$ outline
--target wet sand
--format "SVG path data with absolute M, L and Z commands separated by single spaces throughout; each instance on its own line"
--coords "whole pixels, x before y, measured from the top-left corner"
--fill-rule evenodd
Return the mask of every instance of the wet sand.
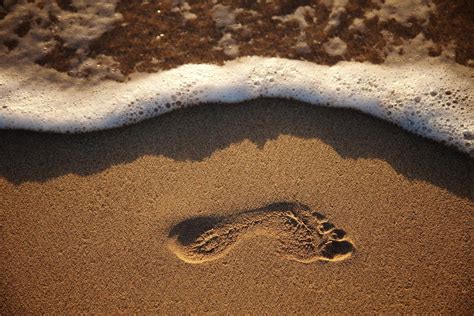
M 313 107 L 289 100 L 258 100 L 238 105 L 211 105 L 181 110 L 133 126 L 96 133 L 77 135 L 43 134 L 19 131 L 0 131 L 0 310 L 2 314 L 21 313 L 90 313 L 137 312 L 182 313 L 186 312 L 281 313 L 400 312 L 473 314 L 472 262 L 473 158 L 436 143 L 412 135 L 390 124 L 353 111 Z M 308 264 L 289 258 L 282 244 L 289 235 L 278 232 L 279 226 L 239 235 L 231 248 L 211 260 L 188 264 L 170 245 L 177 228 L 183 222 L 202 225 L 195 217 L 220 217 L 235 225 L 237 213 L 252 214 L 254 210 L 276 202 L 302 203 L 344 231 L 354 248 L 350 255 L 337 262 L 318 260 Z

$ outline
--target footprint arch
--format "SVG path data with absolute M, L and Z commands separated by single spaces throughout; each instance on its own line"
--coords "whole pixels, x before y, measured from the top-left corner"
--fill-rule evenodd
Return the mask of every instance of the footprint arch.
M 346 232 L 342 229 L 338 228 L 322 214 L 311 210 L 308 206 L 299 203 L 279 202 L 264 207 L 227 216 L 219 217 L 215 216 L 197 217 L 185 220 L 172 227 L 168 235 L 169 240 L 168 245 L 170 250 L 179 258 L 188 263 L 202 263 L 218 259 L 228 254 L 238 242 L 259 234 L 265 235 L 275 238 L 279 243 L 278 253 L 286 258 L 305 263 L 311 263 L 317 261 L 340 261 L 351 257 L 355 249 L 353 243 L 347 236 Z

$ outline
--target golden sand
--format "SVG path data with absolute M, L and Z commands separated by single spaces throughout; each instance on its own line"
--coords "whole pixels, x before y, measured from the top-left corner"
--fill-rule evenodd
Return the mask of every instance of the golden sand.
M 111 313 L 116 312 L 195 313 L 323 313 L 400 312 L 473 314 L 472 260 L 473 159 L 438 144 L 411 135 L 392 125 L 352 111 L 311 107 L 287 100 L 258 100 L 239 105 L 212 105 L 183 110 L 129 127 L 97 133 L 78 135 L 41 134 L 18 131 L 0 131 L 0 313 Z M 326 260 L 318 242 L 324 239 L 323 222 L 332 223 L 353 246 L 340 260 Z M 295 216 L 284 207 L 279 214 L 270 209 L 258 209 L 277 202 L 300 203 L 311 210 L 292 220 L 279 215 Z M 201 242 L 212 234 L 216 234 L 200 253 L 184 245 Z M 299 249 L 310 249 L 311 260 L 301 260 Z M 316 238 L 305 248 L 301 245 L 311 234 Z M 306 224 L 314 234 L 300 233 Z M 320 214 L 311 220 L 312 211 Z

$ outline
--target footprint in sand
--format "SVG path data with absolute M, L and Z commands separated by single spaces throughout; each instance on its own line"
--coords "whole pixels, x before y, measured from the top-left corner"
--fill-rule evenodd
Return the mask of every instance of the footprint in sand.
M 179 258 L 188 263 L 200 263 L 217 259 L 229 252 L 235 244 L 245 236 L 257 234 L 269 235 L 277 239 L 280 243 L 279 253 L 288 258 L 306 263 L 317 261 L 338 261 L 346 259 L 351 256 L 354 250 L 353 243 L 347 238 L 344 230 L 336 228 L 325 216 L 313 211 L 307 206 L 296 203 L 275 203 L 265 207 L 224 217 L 197 217 L 180 222 L 172 228 L 169 234 L 169 247 Z

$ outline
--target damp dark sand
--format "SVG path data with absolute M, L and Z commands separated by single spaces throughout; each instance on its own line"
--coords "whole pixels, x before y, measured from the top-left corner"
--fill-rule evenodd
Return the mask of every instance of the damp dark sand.
M 159 313 L 217 312 L 250 313 L 322 313 L 401 312 L 473 314 L 472 266 L 473 159 L 443 146 L 411 135 L 392 125 L 352 111 L 312 107 L 286 100 L 258 100 L 238 105 L 213 105 L 182 110 L 129 127 L 96 133 L 77 135 L 43 134 L 19 131 L 0 131 L 0 314 L 152 312 Z M 257 209 L 276 202 L 299 203 L 329 220 L 354 245 L 349 254 L 337 261 L 317 260 L 307 264 L 296 260 L 283 241 L 299 248 L 297 232 L 301 225 L 288 226 L 291 221 L 274 222 L 266 225 Z M 207 260 L 189 263 L 182 259 L 170 244 L 181 233 L 181 242 L 190 243 L 215 224 L 211 219 L 222 218 L 228 227 L 242 223 L 242 213 L 262 228 L 236 236 L 222 232 L 222 226 L 215 228 L 221 238 L 214 243 L 219 247 L 229 238 L 234 238 L 232 247 Z M 182 226 L 187 224 L 195 236 L 185 236 Z

